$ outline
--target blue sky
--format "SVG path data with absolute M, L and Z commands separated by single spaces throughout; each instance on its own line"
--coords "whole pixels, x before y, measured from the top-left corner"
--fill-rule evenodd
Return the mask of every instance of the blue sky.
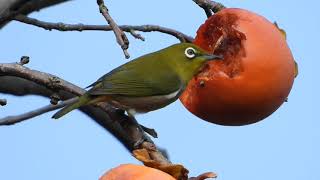
M 316 104 L 319 100 L 319 76 L 316 72 L 320 64 L 318 60 L 319 42 L 320 16 L 318 8 L 320 3 L 314 0 L 301 2 L 284 0 L 278 1 L 228 0 L 230 1 L 220 1 L 229 7 L 240 7 L 259 13 L 271 21 L 275 21 L 287 31 L 289 45 L 299 65 L 300 72 L 289 97 L 289 101 L 272 115 L 263 121 L 252 125 L 241 127 L 226 127 L 207 123 L 190 114 L 178 101 L 163 109 L 137 117 L 140 123 L 157 130 L 159 138 L 154 140 L 159 146 L 167 149 L 173 162 L 184 164 L 190 171 L 190 175 L 196 175 L 208 171 L 217 172 L 220 180 L 255 180 L 283 179 L 298 180 L 319 180 L 320 145 L 319 118 L 316 112 L 320 110 Z M 123 163 L 139 163 L 108 133 L 79 111 L 75 111 L 59 121 L 52 121 L 52 112 L 23 123 L 8 127 L 0 127 L 0 179 L 77 179 L 82 180 L 97 179 L 106 170 Z M 31 61 L 27 66 L 33 69 L 52 73 L 80 86 L 85 87 L 107 72 L 127 61 L 116 43 L 112 32 L 68 32 L 48 31 L 16 22 L 13 22 L 0 31 L 1 43 L 0 62 L 17 62 L 22 55 L 30 55 Z M 156 24 L 176 29 L 193 36 L 198 28 L 205 20 L 205 14 L 191 1 L 172 1 L 168 0 L 158 1 L 111 1 L 107 4 L 114 19 L 120 24 L 138 25 L 143 24 Z M 31 15 L 42 20 L 57 22 L 93 24 L 106 24 L 105 20 L 99 13 L 95 1 L 77 0 L 38 12 Z M 157 50 L 177 42 L 174 37 L 158 33 L 141 33 L 147 40 L 142 42 L 133 38 L 129 35 L 130 45 L 129 51 L 132 58 Z M 0 94 L 0 97 L 8 99 L 8 105 L 0 108 L 0 117 L 17 114 L 40 107 L 49 103 L 48 99 L 33 96 L 21 97 Z

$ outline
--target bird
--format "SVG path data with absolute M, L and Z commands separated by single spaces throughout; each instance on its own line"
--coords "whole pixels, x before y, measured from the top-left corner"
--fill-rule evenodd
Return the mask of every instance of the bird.
M 178 43 L 152 53 L 144 55 L 126 63 L 114 69 L 100 78 L 95 82 L 88 86 L 89 90 L 81 96 L 73 103 L 64 107 L 51 117 L 57 119 L 63 116 L 73 110 L 85 105 L 92 105 L 102 102 L 106 102 L 117 108 L 125 111 L 129 117 L 134 118 L 137 113 L 145 113 L 162 108 L 177 100 L 188 84 L 189 81 L 203 68 L 207 61 L 223 59 L 223 57 L 218 55 L 210 54 L 196 45 L 191 43 Z

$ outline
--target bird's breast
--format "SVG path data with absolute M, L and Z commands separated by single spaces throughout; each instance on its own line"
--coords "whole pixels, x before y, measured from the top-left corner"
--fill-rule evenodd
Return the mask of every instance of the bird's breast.
M 172 93 L 166 95 L 162 95 L 143 97 L 133 97 L 117 96 L 113 97 L 110 103 L 114 106 L 118 108 L 126 110 L 133 109 L 138 113 L 143 113 L 159 109 L 164 107 L 177 100 L 181 93 L 180 89 Z

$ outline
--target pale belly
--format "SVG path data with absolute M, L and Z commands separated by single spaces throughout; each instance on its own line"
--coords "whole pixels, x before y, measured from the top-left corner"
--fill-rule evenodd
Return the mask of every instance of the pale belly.
M 115 97 L 112 98 L 112 101 L 109 101 L 110 104 L 118 108 L 128 111 L 133 111 L 139 113 L 143 113 L 159 109 L 164 107 L 170 104 L 176 100 L 177 100 L 181 93 L 180 89 L 177 91 L 167 95 L 156 96 L 142 97 L 123 97 L 119 96 Z

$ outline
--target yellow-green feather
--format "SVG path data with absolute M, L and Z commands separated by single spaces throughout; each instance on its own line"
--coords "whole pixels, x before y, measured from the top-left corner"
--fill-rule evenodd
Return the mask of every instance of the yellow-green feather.
M 80 97 L 79 97 L 78 101 L 75 102 L 75 103 L 68 105 L 60 110 L 52 116 L 52 118 L 57 119 L 72 111 L 73 110 L 78 108 L 89 103 L 91 100 L 90 96 L 86 94 L 84 95 Z

